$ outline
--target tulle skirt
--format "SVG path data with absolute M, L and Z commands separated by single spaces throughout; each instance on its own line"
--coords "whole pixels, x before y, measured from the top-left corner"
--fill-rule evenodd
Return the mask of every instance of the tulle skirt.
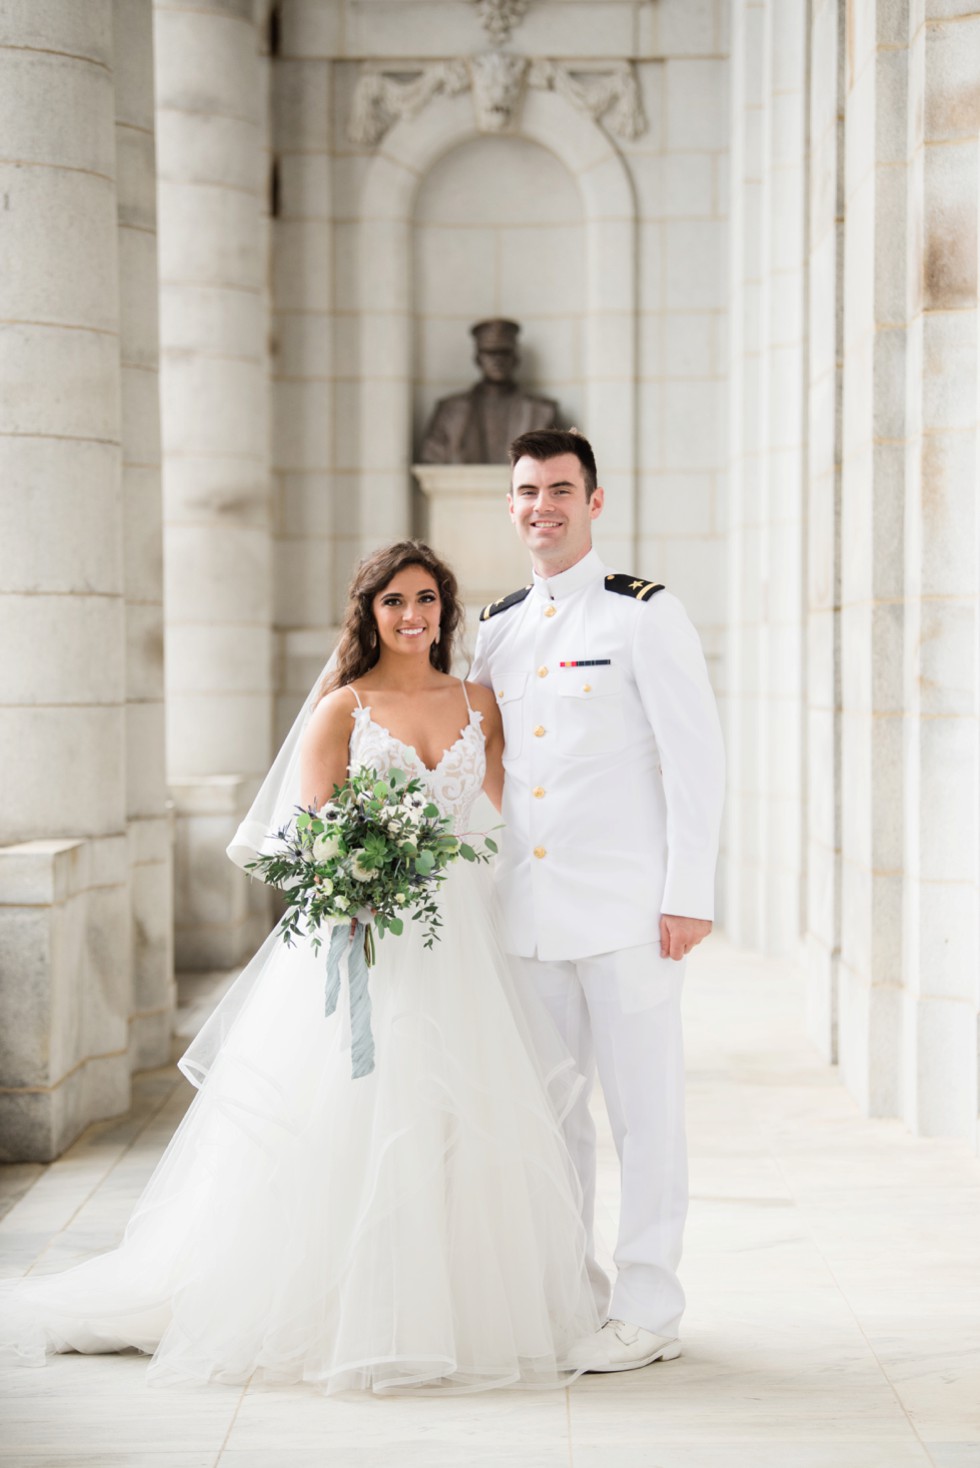
M 487 873 L 458 862 L 442 889 L 442 939 L 427 951 L 417 925 L 381 940 L 370 981 L 377 1066 L 372 1074 L 352 1081 L 345 993 L 334 1017 L 324 1018 L 325 949 L 287 948 L 275 930 L 195 1041 L 181 1065 L 201 1088 L 134 1211 L 120 1248 L 56 1275 L 28 1278 L 0 1289 L 0 1346 L 28 1364 L 60 1351 L 109 1352 L 132 1346 L 153 1355 L 148 1374 L 157 1381 L 305 1381 L 331 1392 L 351 1389 L 469 1391 L 512 1385 L 558 1386 L 576 1375 L 565 1354 L 598 1325 L 586 1270 L 580 1197 L 559 1124 L 579 1082 L 546 1016 L 529 996 L 516 992 L 495 935 Z

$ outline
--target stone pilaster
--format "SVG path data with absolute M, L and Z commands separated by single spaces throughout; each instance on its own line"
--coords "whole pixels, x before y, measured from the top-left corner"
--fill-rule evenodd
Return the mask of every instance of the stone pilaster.
M 980 213 L 980 101 L 980 18 L 971 4 L 927 6 L 928 17 L 909 38 L 910 179 L 915 201 L 909 228 L 909 418 L 905 556 L 907 633 L 904 666 L 906 827 L 908 844 L 904 886 L 903 1113 L 910 1126 L 927 1135 L 954 1135 L 977 1141 L 978 1054 L 977 1049 L 980 965 L 978 726 L 980 703 L 980 518 L 978 503 L 980 367 L 977 248 Z
M 844 173 L 843 169 L 846 33 L 838 0 L 815 0 L 811 13 L 810 44 L 808 362 L 806 729 L 806 847 L 805 944 L 808 981 L 808 1020 L 810 1034 L 828 1061 L 837 1059 L 841 886 L 840 554 L 841 473 Z
M 42 7 L 7 6 L 0 52 L 0 191 L 4 212 L 0 266 L 0 634 L 5 650 L 0 685 L 0 797 L 5 845 L 0 854 L 0 994 L 6 1018 L 0 1066 L 0 1116 L 6 1158 L 52 1158 L 89 1120 L 125 1109 L 129 1098 L 130 924 L 126 830 L 126 623 L 120 483 L 120 384 L 112 1 L 54 0 Z
M 113 30 L 119 279 L 119 340 L 122 405 L 122 515 L 126 641 L 125 685 L 126 807 L 132 912 L 133 1013 L 131 1017 L 131 1056 L 136 1067 L 167 1062 L 174 1004 L 173 967 L 172 839 L 165 776 L 163 681 L 163 589 L 159 406 L 159 364 L 152 0 L 113 0 Z
M 178 868 L 177 961 L 182 968 L 230 965 L 249 951 L 258 934 L 239 892 L 245 879 L 223 856 L 239 811 L 226 809 L 229 788 L 246 806 L 269 763 L 272 729 L 271 591 L 267 405 L 266 192 L 264 73 L 253 0 L 204 0 L 192 6 L 155 0 L 161 304 L 161 384 L 164 467 L 168 768 L 176 799 Z M 218 790 L 224 821 L 200 816 Z

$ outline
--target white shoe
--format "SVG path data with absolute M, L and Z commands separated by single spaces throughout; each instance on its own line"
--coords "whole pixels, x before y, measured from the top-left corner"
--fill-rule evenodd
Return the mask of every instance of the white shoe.
M 569 1364 L 594 1372 L 615 1372 L 641 1368 L 659 1360 L 672 1360 L 681 1356 L 681 1345 L 678 1339 L 664 1337 L 623 1321 L 611 1319 L 592 1337 L 578 1342 L 568 1356 Z

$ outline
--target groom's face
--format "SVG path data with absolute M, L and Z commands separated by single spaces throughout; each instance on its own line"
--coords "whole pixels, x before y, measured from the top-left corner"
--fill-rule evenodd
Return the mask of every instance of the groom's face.
M 514 466 L 508 504 L 511 517 L 520 538 L 529 550 L 535 568 L 547 572 L 570 566 L 587 553 L 591 546 L 591 526 L 603 507 L 603 489 L 597 486 L 591 497 L 587 496 L 582 464 L 574 453 L 567 453 L 542 461 L 524 455 Z

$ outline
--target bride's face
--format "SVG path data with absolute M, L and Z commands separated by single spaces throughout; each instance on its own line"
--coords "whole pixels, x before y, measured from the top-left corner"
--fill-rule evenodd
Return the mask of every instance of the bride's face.
M 421 566 L 409 566 L 400 571 L 374 599 L 372 609 L 382 649 L 401 657 L 428 657 L 430 648 L 439 635 L 442 606 L 438 588 L 432 576 Z

